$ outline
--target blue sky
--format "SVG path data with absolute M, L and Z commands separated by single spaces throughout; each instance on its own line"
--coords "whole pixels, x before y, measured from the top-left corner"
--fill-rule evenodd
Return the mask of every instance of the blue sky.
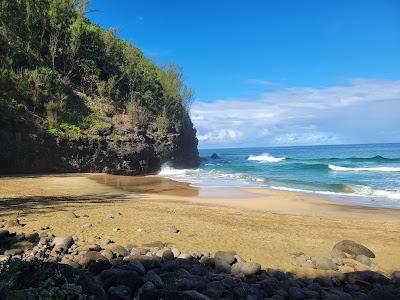
M 400 142 L 400 1 L 306 1 L 138 1 L 122 1 L 92 0 L 91 8 L 100 10 L 87 15 L 95 22 L 105 28 L 116 27 L 119 36 L 135 44 L 157 63 L 161 64 L 174 61 L 183 67 L 188 84 L 196 91 L 196 100 L 191 110 L 192 117 L 197 128 L 201 147 L 228 147 L 317 144 L 386 142 Z

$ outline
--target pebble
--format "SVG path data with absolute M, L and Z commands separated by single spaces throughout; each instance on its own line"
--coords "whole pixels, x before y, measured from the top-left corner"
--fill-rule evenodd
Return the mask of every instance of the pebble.
M 83 225 L 83 228 L 86 229 L 90 229 L 93 225 L 91 223 L 87 223 Z
M 120 228 L 113 228 L 112 230 L 113 232 L 117 232 L 120 231 Z
M 144 232 L 145 230 L 142 228 L 138 228 L 136 231 L 140 233 Z
M 179 229 L 174 226 L 172 226 L 166 229 L 171 233 L 177 234 L 181 231 Z

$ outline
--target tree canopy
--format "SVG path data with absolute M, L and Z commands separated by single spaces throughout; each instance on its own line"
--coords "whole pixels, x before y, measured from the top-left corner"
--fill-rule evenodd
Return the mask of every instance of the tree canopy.
M 144 56 L 141 50 L 118 38 L 114 30 L 105 30 L 90 21 L 85 15 L 88 4 L 88 0 L 0 0 L 0 118 L 6 114 L 10 107 L 18 107 L 45 119 L 50 127 L 58 128 L 62 125 L 74 126 L 84 131 L 99 121 L 99 109 L 105 105 L 112 107 L 112 114 L 125 114 L 133 110 L 144 111 L 150 121 L 160 121 L 171 123 L 165 128 L 181 126 L 185 118 L 193 96 L 192 90 L 185 85 L 180 68 L 173 64 L 162 67 L 156 65 Z

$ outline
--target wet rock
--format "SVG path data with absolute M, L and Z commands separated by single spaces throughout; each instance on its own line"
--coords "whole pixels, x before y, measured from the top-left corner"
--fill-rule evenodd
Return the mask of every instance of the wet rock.
M 210 157 L 211 159 L 215 160 L 220 158 L 217 153 L 213 153 Z
M 337 251 L 341 251 L 353 257 L 355 257 L 358 255 L 364 255 L 367 257 L 371 258 L 375 258 L 375 254 L 369 249 L 363 245 L 362 245 L 350 240 L 343 240 L 335 245 L 334 247 Z
M 120 285 L 118 286 L 113 286 L 108 289 L 108 296 L 110 300 L 131 300 L 132 292 L 130 288 L 124 285 Z
M 233 251 L 219 251 L 215 253 L 214 257 L 216 261 L 220 261 L 224 262 L 228 264 L 231 264 L 235 262 L 236 258 L 234 256 L 237 254 Z

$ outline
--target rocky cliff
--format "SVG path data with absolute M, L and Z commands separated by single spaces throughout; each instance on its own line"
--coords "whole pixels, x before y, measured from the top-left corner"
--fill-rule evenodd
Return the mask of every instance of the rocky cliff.
M 0 136 L 0 174 L 62 172 L 103 172 L 122 175 L 141 175 L 157 173 L 163 163 L 168 163 L 175 167 L 196 167 L 199 161 L 197 146 L 196 132 L 188 116 L 185 122 L 189 123 L 180 131 L 176 131 L 165 134 L 161 134 L 155 124 L 149 124 L 145 127 L 129 129 L 125 132 L 122 139 L 117 141 L 113 139 L 112 128 L 104 131 L 100 139 L 96 140 L 90 138 L 82 137 L 75 139 L 59 137 L 50 134 L 45 127 L 37 126 L 26 113 L 24 118 L 14 118 L 6 120 L 0 120 L 3 135 Z M 17 116 L 22 114 L 12 114 Z

